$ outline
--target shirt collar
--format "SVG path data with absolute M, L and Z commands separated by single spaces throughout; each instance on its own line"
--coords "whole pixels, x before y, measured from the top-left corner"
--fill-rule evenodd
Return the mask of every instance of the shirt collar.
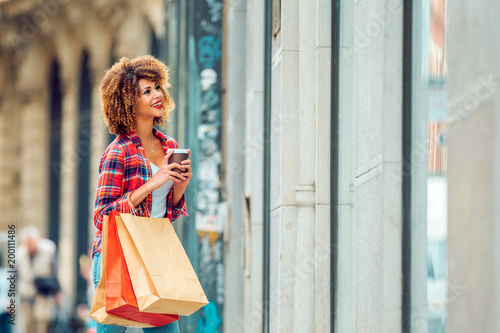
M 129 137 L 136 147 L 138 147 L 140 143 L 141 145 L 141 140 L 140 138 L 135 131 L 131 131 L 127 136 Z M 162 145 L 165 145 L 166 140 L 167 142 L 167 137 L 157 129 L 154 126 L 153 128 L 153 134 L 161 141 Z

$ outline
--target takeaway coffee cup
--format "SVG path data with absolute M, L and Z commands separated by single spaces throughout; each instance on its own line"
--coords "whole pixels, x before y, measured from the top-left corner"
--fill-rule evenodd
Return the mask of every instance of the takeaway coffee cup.
M 170 149 L 168 150 L 173 150 L 174 152 L 169 158 L 168 162 L 169 164 L 174 163 L 181 164 L 181 162 L 187 159 L 188 159 L 188 150 L 186 149 Z M 178 173 L 182 173 L 183 171 L 178 168 L 174 168 L 171 170 L 178 172 Z

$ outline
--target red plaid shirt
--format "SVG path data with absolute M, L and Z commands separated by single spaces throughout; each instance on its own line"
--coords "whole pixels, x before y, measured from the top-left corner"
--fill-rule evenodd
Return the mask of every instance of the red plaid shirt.
M 130 193 L 140 187 L 152 177 L 151 166 L 144 153 L 144 148 L 139 137 L 134 131 L 126 135 L 118 136 L 108 147 L 101 157 L 99 168 L 99 176 L 94 207 L 94 224 L 98 229 L 96 233 L 92 251 L 92 258 L 96 252 L 101 252 L 101 238 L 103 217 L 111 211 L 118 211 L 126 213 L 132 213 L 139 216 L 150 216 L 152 205 L 152 194 L 150 193 L 138 207 L 134 207 L 129 200 Z M 187 216 L 187 207 L 184 195 L 178 207 L 172 208 L 173 194 L 173 187 L 167 198 L 166 217 L 173 221 L 181 214 Z M 169 148 L 179 148 L 175 140 L 165 136 L 153 127 L 153 133 L 161 142 L 166 153 Z

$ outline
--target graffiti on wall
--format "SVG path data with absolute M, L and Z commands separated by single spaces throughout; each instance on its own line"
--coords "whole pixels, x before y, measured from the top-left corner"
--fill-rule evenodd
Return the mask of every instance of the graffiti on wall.
M 221 196 L 221 165 L 222 161 L 221 148 L 222 139 L 221 134 L 222 121 L 221 98 L 221 61 L 222 21 L 222 0 L 196 0 L 195 17 L 196 26 L 194 31 L 196 44 L 196 56 L 199 69 L 200 99 L 198 132 L 199 156 L 197 175 L 198 180 L 197 197 L 196 228 L 199 238 L 199 256 L 198 276 L 210 303 L 203 310 L 203 316 L 199 319 L 197 333 L 211 333 L 222 332 L 222 317 L 224 302 L 224 270 L 222 234 L 224 224 L 222 211 L 225 206 Z

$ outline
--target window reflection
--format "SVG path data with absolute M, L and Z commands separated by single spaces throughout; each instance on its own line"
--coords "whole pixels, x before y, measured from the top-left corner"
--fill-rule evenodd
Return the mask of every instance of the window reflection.
M 447 102 L 446 89 L 446 18 L 447 0 L 430 0 L 429 59 L 428 112 L 428 188 L 427 203 L 428 273 L 427 284 L 428 306 L 428 332 L 445 332 L 447 293 L 447 261 L 446 257 L 447 249 L 447 181 L 446 172 L 447 168 L 446 135 L 446 106 Z

